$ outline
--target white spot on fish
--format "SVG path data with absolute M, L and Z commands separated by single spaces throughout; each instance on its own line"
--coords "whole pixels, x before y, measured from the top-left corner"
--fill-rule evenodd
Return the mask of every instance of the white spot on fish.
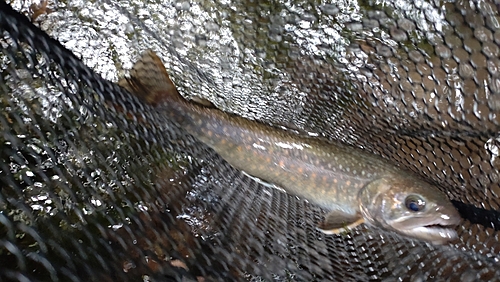
M 253 143 L 252 146 L 257 149 L 262 150 L 266 150 L 266 147 L 263 146 L 256 143 Z
M 303 150 L 304 148 L 301 144 L 291 143 L 277 142 L 274 144 L 285 149 L 296 149 Z
M 442 218 L 446 220 L 449 220 L 450 218 L 451 217 L 445 214 L 442 214 L 441 217 Z

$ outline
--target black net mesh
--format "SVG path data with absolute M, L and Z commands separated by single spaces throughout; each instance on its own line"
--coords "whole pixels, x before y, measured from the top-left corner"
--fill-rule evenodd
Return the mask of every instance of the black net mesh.
M 35 281 L 288 281 L 365 280 L 412 281 L 435 280 L 475 281 L 500 279 L 500 158 L 500 3 L 492 1 L 341 1 L 332 4 L 321 1 L 260 1 L 138 2 L 54 2 L 50 0 L 39 3 L 23 2 L 0 3 L 1 52 L 0 57 L 0 280 Z M 307 201 L 255 182 L 176 126 L 165 114 L 143 104 L 114 83 L 147 47 L 160 54 L 180 92 L 187 97 L 199 96 L 210 100 L 220 109 L 253 119 L 361 147 L 416 172 L 445 191 L 464 219 L 457 229 L 459 240 L 445 245 L 433 245 L 374 228 L 359 227 L 343 235 L 326 235 L 315 229 L 325 212 Z

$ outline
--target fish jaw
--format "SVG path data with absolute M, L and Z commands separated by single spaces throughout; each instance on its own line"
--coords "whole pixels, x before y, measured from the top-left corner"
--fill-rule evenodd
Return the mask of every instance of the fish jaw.
M 455 230 L 450 228 L 437 227 L 433 227 L 421 226 L 423 227 L 418 227 L 408 230 L 403 230 L 402 233 L 406 233 L 410 236 L 422 239 L 433 242 L 435 244 L 444 244 L 450 241 L 452 241 L 458 238 L 458 234 Z
M 454 228 L 462 221 L 458 215 L 450 217 L 451 216 L 442 214 L 433 218 L 426 217 L 418 218 L 409 218 L 386 222 L 394 229 L 403 234 L 428 241 L 430 241 L 435 244 L 443 244 L 458 239 L 458 234 Z
M 445 194 L 440 191 L 437 187 L 414 177 L 406 177 L 397 175 L 375 180 L 360 191 L 359 197 L 360 203 L 360 210 L 367 224 L 381 227 L 387 230 L 391 230 L 403 235 L 430 242 L 434 244 L 443 244 L 458 238 L 458 234 L 454 228 L 461 222 L 461 218 L 457 211 Z M 415 197 L 422 200 L 422 205 L 421 210 L 413 210 L 408 207 L 407 198 Z

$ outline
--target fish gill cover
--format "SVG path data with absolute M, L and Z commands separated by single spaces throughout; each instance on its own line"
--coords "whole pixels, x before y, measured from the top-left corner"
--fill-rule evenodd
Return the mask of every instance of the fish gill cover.
M 499 3 L 492 1 L 326 1 L 101 1 L 0 2 L 1 51 L 0 56 L 0 280 L 37 281 L 316 281 L 335 280 L 352 281 L 494 280 L 500 278 L 500 172 L 500 28 Z M 338 140 L 376 154 L 414 172 L 440 188 L 449 197 L 464 219 L 456 229 L 459 240 L 437 246 L 364 225 L 346 233 L 327 236 L 315 228 L 326 212 L 304 200 L 261 184 L 234 169 L 207 147 L 197 141 L 163 113 L 143 103 L 115 84 L 147 48 L 159 53 L 180 93 L 186 98 L 203 97 L 224 111 L 325 139 Z

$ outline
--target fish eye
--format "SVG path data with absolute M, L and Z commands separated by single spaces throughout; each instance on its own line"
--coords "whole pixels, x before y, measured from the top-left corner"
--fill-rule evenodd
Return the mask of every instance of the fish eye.
M 410 210 L 414 212 L 417 212 L 422 210 L 425 208 L 425 204 L 426 204 L 423 198 L 417 195 L 410 195 L 406 197 L 405 202 L 405 206 Z

